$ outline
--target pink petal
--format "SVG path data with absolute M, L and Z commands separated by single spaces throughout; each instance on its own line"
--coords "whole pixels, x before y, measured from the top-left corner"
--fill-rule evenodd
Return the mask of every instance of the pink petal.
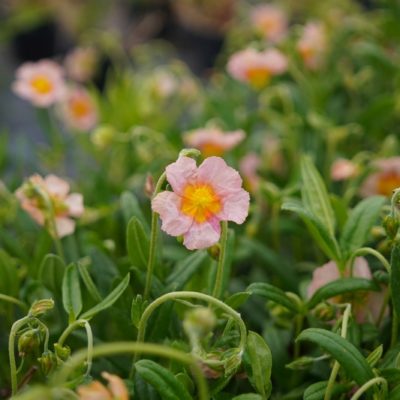
M 199 224 L 194 222 L 190 229 L 184 235 L 184 244 L 189 250 L 202 249 L 207 248 L 217 243 L 221 235 L 219 221 L 215 219 L 210 221 Z
M 45 182 L 48 192 L 52 195 L 58 196 L 60 198 L 65 198 L 67 195 L 70 189 L 70 187 L 69 183 L 64 180 L 61 179 L 56 176 L 51 174 L 45 177 Z
M 189 157 L 183 156 L 179 157 L 177 161 L 171 164 L 166 167 L 166 173 L 167 179 L 172 188 L 174 192 L 181 195 L 184 189 L 187 184 L 196 180 L 196 174 L 197 168 L 195 160 Z
M 198 167 L 198 182 L 205 182 L 211 184 L 213 188 L 218 195 L 223 197 L 235 192 L 239 189 L 241 189 L 242 184 L 242 180 L 238 172 L 234 169 L 228 166 L 222 158 L 218 157 L 209 157 Z
M 75 221 L 71 219 L 62 217 L 55 219 L 55 221 L 57 234 L 59 238 L 69 235 L 73 233 L 75 229 Z
M 81 194 L 77 193 L 72 193 L 64 200 L 64 204 L 68 207 L 68 214 L 71 216 L 75 217 L 79 217 L 84 213 L 83 197 Z
M 355 260 L 353 267 L 353 276 L 356 277 L 367 279 L 372 279 L 372 275 L 369 268 L 367 261 L 364 257 L 357 257 Z
M 242 189 L 230 194 L 223 199 L 223 209 L 218 215 L 219 220 L 225 220 L 232 221 L 238 224 L 242 224 L 248 216 L 250 198 L 249 193 L 243 189 Z
M 309 298 L 321 287 L 332 281 L 339 279 L 340 275 L 336 263 L 333 261 L 331 261 L 314 270 L 312 280 L 307 290 L 307 294 Z
M 182 214 L 180 210 L 181 198 L 173 192 L 165 191 L 158 194 L 152 201 L 152 210 L 159 214 L 162 222 L 161 229 L 170 235 L 175 236 L 179 236 L 188 231 L 193 222 L 192 218 Z

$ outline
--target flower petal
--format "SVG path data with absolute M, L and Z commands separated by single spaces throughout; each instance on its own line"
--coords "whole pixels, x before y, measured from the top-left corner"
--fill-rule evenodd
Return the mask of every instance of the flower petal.
M 124 382 L 119 376 L 107 373 L 108 372 L 102 372 L 102 377 L 106 379 L 108 382 L 108 387 L 114 399 L 123 400 L 129 400 L 129 396 L 128 391 L 124 383 Z
M 82 194 L 76 193 L 72 193 L 65 199 L 64 203 L 68 208 L 68 214 L 71 216 L 75 217 L 79 217 L 83 214 L 84 210 L 83 202 L 83 198 Z
M 159 214 L 162 222 L 161 229 L 170 235 L 175 236 L 179 236 L 188 231 L 193 222 L 193 219 L 181 213 L 180 208 L 181 198 L 173 192 L 165 191 L 158 194 L 152 201 L 152 210 Z
M 184 188 L 188 183 L 196 180 L 196 174 L 197 168 L 195 160 L 189 157 L 183 156 L 179 157 L 177 161 L 171 164 L 166 167 L 166 173 L 167 179 L 172 188 L 175 193 L 180 194 L 182 193 Z
M 69 183 L 62 179 L 52 174 L 46 176 L 45 179 L 46 189 L 47 187 L 48 192 L 52 195 L 58 196 L 60 198 L 65 198 L 67 195 L 70 189 L 70 187 Z
M 222 211 L 218 215 L 219 220 L 225 220 L 232 221 L 238 224 L 242 224 L 248 216 L 250 198 L 249 193 L 243 189 L 240 189 L 235 192 L 230 194 L 223 199 L 223 207 Z
M 65 236 L 67 236 L 73 233 L 75 229 L 75 221 L 71 219 L 63 217 L 59 217 L 55 219 L 56 229 L 58 237 L 61 238 Z
M 336 280 L 340 278 L 340 274 L 337 267 L 336 263 L 334 261 L 330 261 L 322 266 L 315 269 L 313 273 L 313 277 L 311 282 L 307 290 L 307 295 L 310 299 L 316 291 L 323 286 L 332 281 Z
M 207 248 L 217 243 L 220 237 L 221 233 L 219 221 L 217 219 L 213 219 L 203 223 L 198 223 L 194 222 L 188 231 L 184 235 L 184 244 L 189 250 L 202 249 Z

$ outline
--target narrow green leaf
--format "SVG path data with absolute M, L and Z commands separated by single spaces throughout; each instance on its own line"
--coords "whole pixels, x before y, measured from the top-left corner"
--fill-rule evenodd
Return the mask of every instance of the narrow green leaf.
M 309 386 L 305 391 L 303 396 L 303 400 L 323 400 L 325 395 L 326 389 L 329 381 L 320 381 L 322 382 L 317 382 Z M 333 388 L 332 395 L 337 396 L 348 391 L 350 389 L 350 385 L 346 384 L 339 384 L 335 383 Z
M 123 280 L 119 284 L 111 293 L 98 304 L 81 315 L 81 319 L 90 319 L 97 314 L 102 311 L 110 307 L 115 303 L 125 290 L 129 286 L 130 274 L 127 274 Z
M 70 323 L 76 320 L 78 316 L 82 309 L 82 302 L 78 271 L 75 264 L 70 264 L 66 269 L 64 275 L 62 286 L 62 295 L 63 305 L 65 310 L 68 314 Z
M 63 278 L 66 267 L 63 260 L 59 256 L 52 254 L 47 254 L 44 258 L 40 266 L 39 271 L 39 280 L 43 285 L 54 293 L 59 293 L 62 286 Z
M 126 225 L 128 224 L 132 217 L 136 217 L 142 224 L 146 232 L 149 233 L 149 228 L 145 217 L 140 207 L 139 201 L 136 196 L 132 193 L 128 191 L 124 191 L 121 195 L 120 200 L 121 208 Z
M 335 231 L 335 224 L 334 213 L 330 202 L 328 193 L 323 180 L 309 156 L 303 156 L 300 163 L 301 176 L 302 180 L 302 200 L 305 208 L 325 226 L 328 232 L 333 236 Z
M 348 255 L 362 246 L 367 240 L 370 234 L 371 229 L 376 222 L 382 207 L 386 200 L 383 196 L 374 196 L 363 200 L 352 210 L 345 224 L 340 240 L 340 246 L 343 252 L 344 252 Z
M 285 292 L 278 288 L 270 284 L 266 283 L 253 283 L 247 287 L 246 291 L 252 294 L 258 295 L 262 297 L 275 302 L 285 307 L 296 314 L 299 311 L 298 306 Z
M 242 292 L 238 292 L 230 296 L 230 297 L 225 300 L 225 303 L 231 307 L 231 308 L 236 309 L 240 307 L 241 305 L 245 303 L 252 293 L 251 291 L 246 291 Z
M 333 260 L 338 261 L 341 259 L 341 255 L 340 251 L 339 246 L 334 235 L 328 231 L 327 227 L 318 219 L 311 213 L 299 202 L 295 200 L 291 200 L 283 202 L 282 209 L 293 212 L 297 214 L 302 218 L 306 225 L 310 233 L 327 257 Z
M 132 217 L 128 224 L 127 229 L 127 249 L 131 264 L 142 269 L 146 269 L 147 265 L 148 258 L 149 252 L 149 242 L 148 235 L 146 234 L 142 224 L 137 217 Z
M 383 354 L 383 346 L 382 344 L 380 345 L 368 355 L 367 359 L 366 359 L 368 363 L 371 367 L 374 367 L 378 362 L 381 358 Z
M 186 388 L 180 382 L 170 371 L 151 360 L 140 360 L 135 365 L 137 373 L 147 382 L 153 386 L 162 397 L 164 400 L 193 400 Z
M 360 385 L 361 385 L 374 377 L 374 373 L 369 365 L 358 349 L 351 343 L 337 334 L 330 331 L 317 328 L 311 328 L 303 331 L 296 340 L 301 341 L 310 341 L 320 346 L 337 360 L 348 375 Z
M 133 324 L 136 328 L 138 328 L 140 320 L 141 317 L 144 310 L 147 306 L 148 305 L 148 301 L 144 301 L 141 295 L 137 295 L 133 300 L 132 302 L 131 309 L 131 320 Z
M 359 291 L 379 291 L 379 287 L 377 286 L 375 282 L 368 279 L 360 278 L 342 278 L 334 281 L 330 282 L 317 290 L 308 302 L 307 307 L 311 309 L 318 305 L 321 301 L 340 295 L 347 293 Z
M 84 263 L 81 259 L 77 263 L 78 270 L 81 277 L 88 291 L 91 296 L 95 301 L 100 302 L 102 301 L 102 298 L 88 271 L 87 264 L 88 263 Z
M 262 337 L 255 332 L 249 331 L 247 339 L 246 350 L 249 360 L 248 360 L 251 367 L 251 374 L 249 377 L 250 381 L 253 386 L 263 397 L 263 399 L 267 399 L 269 396 L 272 388 L 271 383 L 272 357 L 270 349 Z
M 400 289 L 400 245 L 397 241 L 392 248 L 391 261 L 391 265 L 390 284 L 391 292 L 396 295 L 392 295 L 392 301 L 394 309 L 397 315 L 400 316 L 400 295 L 399 297 Z
M 263 397 L 258 394 L 254 393 L 248 393 L 246 394 L 242 394 L 238 396 L 236 396 L 231 400 L 263 400 Z
M 0 293 L 5 294 L 11 296 L 18 297 L 19 281 L 17 265 L 17 261 L 13 258 L 6 252 L 2 249 L 0 249 Z

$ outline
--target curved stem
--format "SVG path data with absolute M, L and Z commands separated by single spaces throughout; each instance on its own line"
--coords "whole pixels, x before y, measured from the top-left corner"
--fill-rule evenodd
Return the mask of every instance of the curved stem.
M 12 397 L 16 394 L 18 386 L 17 377 L 17 372 L 15 356 L 15 338 L 17 333 L 21 328 L 24 325 L 33 319 L 33 316 L 28 315 L 17 321 L 12 325 L 10 333 L 8 346 L 9 356 L 10 371 L 11 381 L 11 385 Z
M 220 243 L 220 250 L 217 267 L 217 272 L 213 291 L 212 296 L 216 298 L 220 298 L 221 294 L 224 276 L 224 269 L 225 261 L 226 257 L 225 257 L 227 241 L 228 233 L 228 221 L 222 221 L 222 229 Z
M 130 353 L 135 354 L 139 352 L 172 359 L 192 367 L 192 371 L 198 388 L 200 400 L 209 400 L 208 388 L 200 367 L 192 356 L 172 348 L 156 344 L 133 342 L 115 342 L 96 346 L 93 350 L 93 357 L 106 356 L 116 354 L 123 354 Z M 68 378 L 68 377 L 73 371 L 86 357 L 86 350 L 80 350 L 71 357 L 53 376 L 52 381 L 53 385 L 62 385 Z
M 324 398 L 324 400 L 330 400 L 333 393 L 334 384 L 339 370 L 340 369 L 340 365 L 338 361 L 335 361 L 334 365 L 331 372 L 328 383 Z M 347 334 L 348 322 L 350 317 L 351 309 L 351 304 L 348 304 L 343 314 L 342 323 L 341 334 L 342 338 L 346 338 Z
M 47 326 L 42 322 L 38 319 L 35 319 L 35 322 L 45 331 L 45 335 L 44 348 L 44 352 L 46 352 L 48 351 L 49 339 L 49 330 Z
M 174 300 L 180 298 L 192 298 L 201 300 L 212 304 L 222 309 L 236 321 L 239 327 L 240 333 L 240 342 L 239 344 L 240 354 L 243 353 L 246 345 L 247 335 L 247 331 L 246 326 L 241 318 L 240 314 L 230 307 L 221 301 L 208 295 L 202 293 L 187 291 L 183 291 L 179 292 L 171 292 L 161 296 L 147 306 L 143 313 L 139 322 L 137 340 L 139 342 L 144 342 L 145 336 L 145 332 L 148 319 L 155 309 L 168 300 Z M 136 361 L 140 353 L 139 351 L 135 357 L 134 363 Z M 134 364 L 131 370 L 131 377 L 134 373 Z
M 87 356 L 87 370 L 86 374 L 89 375 L 91 370 L 93 354 L 93 336 L 92 331 L 90 325 L 88 321 L 84 319 L 78 319 L 68 326 L 61 335 L 58 341 L 58 345 L 62 346 L 69 335 L 75 330 L 81 327 L 85 327 L 86 332 L 87 336 L 87 348 L 86 352 Z
M 10 296 L 3 294 L 0 293 L 0 300 L 2 300 L 17 305 L 23 310 L 27 312 L 29 309 L 27 305 L 23 302 L 11 296 Z
M 157 242 L 158 230 L 158 215 L 153 210 L 152 214 L 151 225 L 151 234 L 149 252 L 147 267 L 146 281 L 144 293 L 144 300 L 146 300 L 149 296 L 151 289 L 152 278 L 154 269 L 155 259 L 155 251 Z M 152 199 L 160 192 L 161 188 L 165 181 L 166 177 L 166 171 L 160 177 L 157 183 L 153 194 Z
M 352 255 L 350 259 L 350 267 L 352 268 L 354 260 L 357 256 L 367 255 L 368 254 L 373 256 L 378 259 L 385 268 L 388 273 L 390 273 L 391 269 L 390 263 L 387 260 L 383 255 L 374 249 L 369 247 L 364 247 L 355 251 Z
M 384 395 L 383 399 L 386 399 L 388 394 L 388 385 L 386 379 L 385 379 L 381 377 L 377 377 L 370 380 L 360 387 L 357 391 L 351 398 L 350 400 L 357 400 L 371 387 L 377 384 L 382 384 Z

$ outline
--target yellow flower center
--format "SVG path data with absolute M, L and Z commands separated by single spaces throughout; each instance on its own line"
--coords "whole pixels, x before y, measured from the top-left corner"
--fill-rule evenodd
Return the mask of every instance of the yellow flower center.
M 265 68 L 252 68 L 247 71 L 247 77 L 251 85 L 255 88 L 259 89 L 263 87 L 269 82 L 270 78 L 270 72 Z
M 389 196 L 391 195 L 393 190 L 399 187 L 400 187 L 400 175 L 395 172 L 391 171 L 391 172 L 384 173 L 379 179 L 377 183 L 377 188 L 378 194 Z
M 88 103 L 85 99 L 73 99 L 70 104 L 71 112 L 72 116 L 77 119 L 79 119 L 84 117 L 89 114 L 90 108 L 89 104 Z
M 190 184 L 185 187 L 183 193 L 181 207 L 181 212 L 193 218 L 196 222 L 201 223 L 205 222 L 220 211 L 222 207 L 220 199 L 211 186 L 207 184 Z
M 36 75 L 31 81 L 31 85 L 36 92 L 43 95 L 50 93 L 53 89 L 53 85 L 52 83 L 46 76 L 42 75 Z

